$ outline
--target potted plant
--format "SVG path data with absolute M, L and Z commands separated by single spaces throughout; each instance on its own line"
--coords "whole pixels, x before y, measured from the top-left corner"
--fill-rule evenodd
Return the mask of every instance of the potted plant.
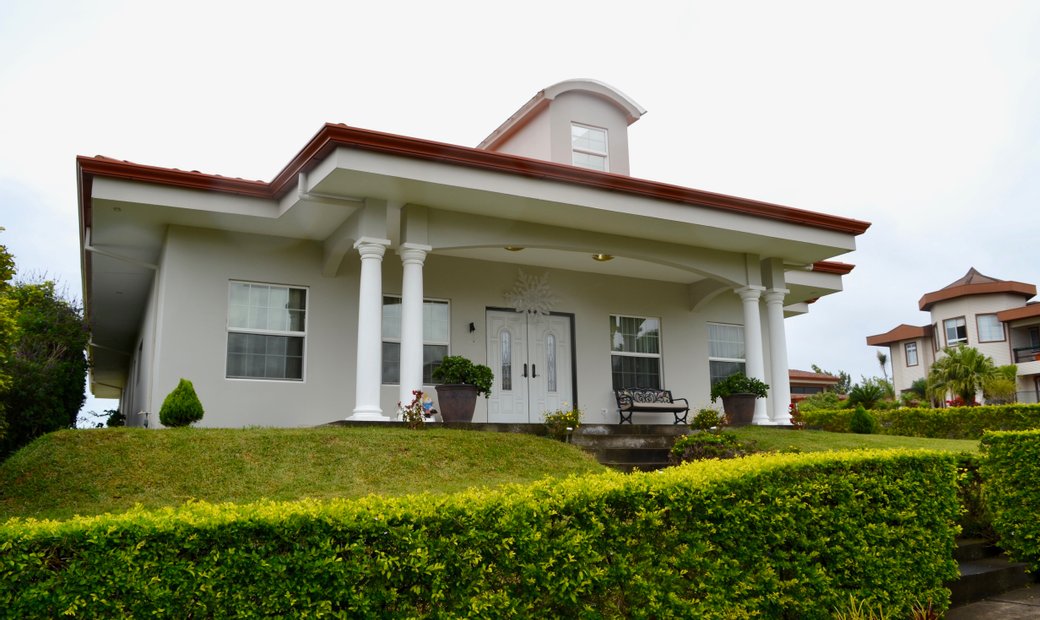
M 433 378 L 441 382 L 436 388 L 441 416 L 444 422 L 471 422 L 477 396 L 483 394 L 487 399 L 492 388 L 493 374 L 488 366 L 478 365 L 463 356 L 446 356 L 433 373 Z
M 711 388 L 711 399 L 713 403 L 720 397 L 723 401 L 723 406 L 728 420 L 728 424 L 732 426 L 744 426 L 750 424 L 754 416 L 755 400 L 766 397 L 769 385 L 753 377 L 748 377 L 743 373 L 737 373 L 716 382 Z

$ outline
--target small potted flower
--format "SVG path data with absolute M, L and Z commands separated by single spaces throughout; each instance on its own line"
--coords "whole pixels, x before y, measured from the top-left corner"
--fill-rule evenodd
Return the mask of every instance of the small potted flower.
M 433 373 L 433 378 L 442 383 L 436 386 L 441 416 L 444 422 L 471 422 L 477 397 L 482 394 L 487 398 L 490 394 L 493 382 L 493 373 L 488 366 L 475 364 L 467 358 L 460 356 L 446 356 Z
M 767 396 L 769 385 L 755 378 L 747 376 L 743 373 L 737 373 L 716 382 L 711 388 L 711 402 L 716 402 L 718 398 L 722 398 L 728 425 L 733 426 L 745 426 L 751 423 L 754 413 L 756 400 Z
M 409 404 L 405 405 L 400 402 L 397 405 L 398 417 L 412 429 L 421 429 L 432 415 L 432 399 L 420 390 L 412 390 L 413 399 Z

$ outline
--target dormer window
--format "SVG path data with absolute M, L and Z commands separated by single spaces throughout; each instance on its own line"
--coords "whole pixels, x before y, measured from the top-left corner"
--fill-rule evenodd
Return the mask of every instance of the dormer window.
M 607 130 L 572 122 L 571 127 L 572 165 L 603 171 L 608 170 L 607 161 Z

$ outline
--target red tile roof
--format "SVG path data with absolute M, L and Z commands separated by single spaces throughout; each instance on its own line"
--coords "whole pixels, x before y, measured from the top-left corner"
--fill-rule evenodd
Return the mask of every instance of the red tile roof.
M 83 225 L 90 226 L 90 188 L 94 175 L 181 187 L 239 194 L 256 197 L 277 198 L 289 190 L 300 172 L 308 172 L 336 148 L 345 147 L 568 183 L 726 211 L 855 235 L 862 234 L 870 227 L 868 222 L 631 177 L 513 155 L 356 128 L 340 124 L 326 124 L 283 169 L 271 182 L 252 181 L 211 174 L 150 166 L 103 157 L 78 157 Z
M 1040 303 L 1031 303 L 1021 307 L 1005 310 L 996 314 L 999 321 L 1006 322 L 1028 318 L 1040 317 Z
M 902 324 L 885 333 L 867 337 L 866 341 L 868 345 L 875 346 L 883 346 L 902 341 L 928 337 L 930 326 L 913 326 L 906 324 Z
M 1016 294 L 1028 299 L 1036 295 L 1037 291 L 1035 285 L 1020 282 L 1000 280 L 983 275 L 972 267 L 964 276 L 939 290 L 925 294 L 919 301 L 919 310 L 928 311 L 936 303 L 966 296 L 988 294 Z

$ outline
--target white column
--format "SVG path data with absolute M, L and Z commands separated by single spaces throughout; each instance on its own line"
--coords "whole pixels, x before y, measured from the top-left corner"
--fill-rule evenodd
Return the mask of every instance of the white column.
M 403 262 L 401 347 L 400 354 L 400 402 L 406 404 L 412 402 L 413 390 L 422 390 L 423 335 L 423 268 L 425 257 L 432 247 L 423 245 L 404 243 L 398 251 Z
M 765 382 L 764 353 L 759 302 L 764 286 L 747 286 L 735 290 L 743 302 L 746 375 Z M 770 425 L 766 399 L 756 399 L 755 412 L 751 424 L 760 425 Z
M 348 420 L 390 421 L 388 417 L 384 416 L 380 407 L 381 359 L 382 276 L 381 271 L 382 258 L 390 241 L 383 239 L 375 239 L 363 237 L 353 245 L 360 253 L 361 263 L 358 309 L 357 363 L 355 392 L 356 406 Z
M 769 289 L 764 296 L 767 313 L 766 315 L 770 342 L 770 364 L 773 379 L 771 383 L 770 395 L 772 408 L 771 416 L 773 424 L 790 425 L 790 411 L 789 406 L 791 401 L 789 371 L 783 310 L 785 296 L 789 291 L 785 289 Z

